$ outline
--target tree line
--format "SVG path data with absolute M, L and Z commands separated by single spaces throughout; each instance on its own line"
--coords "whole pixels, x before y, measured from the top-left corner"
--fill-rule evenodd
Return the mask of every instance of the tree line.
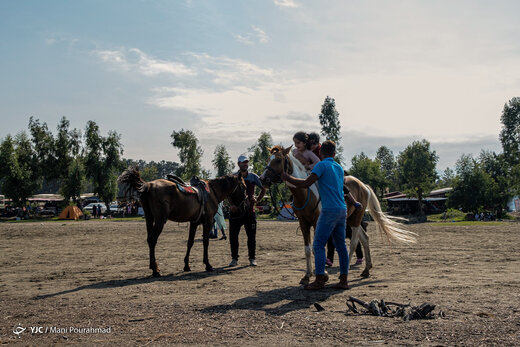
M 170 144 L 178 150 L 179 162 L 166 161 L 150 162 L 123 158 L 121 135 L 111 129 L 105 137 L 101 133 L 99 127 L 94 121 L 88 121 L 83 132 L 70 128 L 70 123 L 64 116 L 58 123 L 56 135 L 49 130 L 47 124 L 31 117 L 28 126 L 29 135 L 23 131 L 14 136 L 8 135 L 0 142 L 0 191 L 18 205 L 24 205 L 29 197 L 40 191 L 56 193 L 60 192 L 66 199 L 76 201 L 85 189 L 95 193 L 108 205 L 123 190 L 117 186 L 116 177 L 126 166 L 139 165 L 143 179 L 148 181 L 172 174 L 188 179 L 194 175 L 207 179 L 212 174 L 201 166 L 201 159 L 204 153 L 194 132 L 184 129 L 172 131 Z M 457 161 L 454 170 L 447 168 L 440 176 L 436 169 L 438 156 L 426 139 L 415 141 L 396 155 L 386 146 L 379 147 L 374 158 L 370 158 L 363 152 L 353 157 L 347 172 L 371 186 L 381 200 L 385 192 L 400 191 L 418 199 L 420 210 L 424 198 L 432 189 L 446 187 L 454 188 L 448 198 L 448 207 L 474 212 L 485 210 L 495 211 L 499 216 L 509 199 L 520 192 L 520 98 L 516 97 L 505 103 L 501 118 L 502 129 L 499 135 L 504 153 L 481 152 L 478 158 L 463 154 Z M 334 99 L 327 95 L 318 115 L 323 139 L 330 139 L 339 144 L 341 126 Z M 270 155 L 268 148 L 274 145 L 271 135 L 267 132 L 262 132 L 257 141 L 248 148 L 251 171 L 259 173 L 264 169 Z M 217 177 L 231 173 L 235 164 L 223 143 L 214 148 L 212 164 Z M 271 195 L 275 201 L 289 201 L 288 191 L 273 186 Z M 339 146 L 336 160 L 345 166 L 341 146 Z

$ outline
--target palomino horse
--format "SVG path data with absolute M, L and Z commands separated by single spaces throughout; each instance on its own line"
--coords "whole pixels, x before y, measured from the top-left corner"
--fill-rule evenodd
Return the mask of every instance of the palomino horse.
M 344 176 L 344 183 L 356 200 L 361 203 L 362 207 L 355 210 L 353 206 L 348 205 L 347 223 L 352 229 L 352 237 L 350 245 L 350 255 L 356 248 L 359 241 L 363 245 L 366 260 L 365 269 L 360 276 L 369 277 L 369 270 L 373 267 L 368 242 L 368 236 L 361 226 L 365 209 L 368 208 L 370 214 L 377 224 L 377 229 L 391 240 L 401 241 L 406 243 L 415 242 L 415 234 L 401 228 L 399 223 L 391 220 L 382 211 L 376 196 L 372 189 L 353 176 Z M 293 195 L 293 210 L 298 218 L 304 239 L 307 268 L 305 276 L 301 279 L 300 284 L 308 284 L 312 275 L 311 240 L 310 230 L 312 225 L 315 229 L 320 212 L 319 194 L 315 185 L 308 188 L 298 188 L 286 182 Z M 305 179 L 308 175 L 303 165 L 290 152 L 292 146 L 286 149 L 280 146 L 276 146 L 270 149 L 271 155 L 267 166 L 260 178 L 264 186 L 269 188 L 272 183 L 282 183 L 280 175 L 282 170 L 295 177 Z
M 210 189 L 209 197 L 203 207 L 195 194 L 186 194 L 180 191 L 176 183 L 162 179 L 146 182 L 141 178 L 137 167 L 130 167 L 117 178 L 120 183 L 127 184 L 130 190 L 137 191 L 145 213 L 147 232 L 147 239 L 150 255 L 150 268 L 153 272 L 153 277 L 159 277 L 160 273 L 155 256 L 155 246 L 167 220 L 179 222 L 190 222 L 187 250 L 184 260 L 184 271 L 190 271 L 189 260 L 189 254 L 194 242 L 195 233 L 199 224 L 203 224 L 203 245 L 204 249 L 203 260 L 207 271 L 212 271 L 213 269 L 209 262 L 208 257 L 209 234 L 214 224 L 214 216 L 218 208 L 218 203 L 227 198 L 235 205 L 243 209 L 247 208 L 246 187 L 243 178 L 235 175 L 229 175 L 209 180 L 208 184 Z

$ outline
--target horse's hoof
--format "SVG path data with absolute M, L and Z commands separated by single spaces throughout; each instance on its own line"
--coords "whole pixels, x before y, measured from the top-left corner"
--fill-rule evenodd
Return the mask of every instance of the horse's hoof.
M 310 282 L 310 278 L 306 276 L 307 277 L 305 277 L 300 280 L 300 284 L 305 286 L 309 284 Z
M 370 277 L 370 274 L 368 270 L 364 270 L 360 275 L 361 277 L 366 278 Z
M 152 276 L 158 278 L 156 277 L 161 277 L 161 274 L 158 272 L 153 272 Z
M 212 266 L 211 266 L 206 266 L 206 271 L 209 272 L 215 271 L 214 270 Z
M 192 269 L 188 266 L 185 266 L 184 269 L 185 272 L 190 272 L 191 270 Z

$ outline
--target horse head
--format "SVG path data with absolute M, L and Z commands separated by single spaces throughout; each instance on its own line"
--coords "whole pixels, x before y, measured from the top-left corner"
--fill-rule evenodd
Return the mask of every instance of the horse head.
M 246 209 L 249 207 L 249 202 L 247 198 L 247 194 L 245 181 L 241 175 L 230 175 L 229 177 L 233 180 L 232 184 L 234 187 L 231 193 L 228 198 L 233 205 Z
M 269 160 L 266 167 L 260 177 L 261 182 L 264 187 L 269 188 L 273 184 L 282 183 L 281 174 L 284 171 L 291 174 L 291 168 L 292 164 L 288 156 L 292 147 L 292 144 L 290 147 L 286 148 L 277 145 L 269 149 L 271 156 L 270 154 Z

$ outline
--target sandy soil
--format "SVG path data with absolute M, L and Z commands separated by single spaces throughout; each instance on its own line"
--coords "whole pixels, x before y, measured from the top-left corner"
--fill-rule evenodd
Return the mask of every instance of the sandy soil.
M 298 284 L 305 268 L 302 236 L 297 231 L 297 223 L 260 221 L 258 225 L 257 254 L 258 268 L 247 266 L 246 235 L 242 230 L 239 267 L 226 268 L 230 260 L 228 241 L 211 240 L 210 261 L 217 270 L 209 274 L 204 271 L 200 233 L 192 251 L 191 273 L 182 273 L 187 231 L 186 225 L 168 222 L 158 242 L 157 257 L 163 278 L 150 278 L 144 222 L 81 221 L 77 222 L 0 224 L 0 340 L 1 344 L 42 345 L 61 344 L 138 345 L 193 344 L 229 345 L 371 345 L 375 344 L 444 346 L 461 345 L 520 345 L 520 261 L 518 252 L 520 243 L 520 223 L 493 225 L 484 223 L 473 226 L 450 224 L 418 224 L 407 227 L 419 234 L 419 244 L 412 246 L 390 245 L 375 232 L 374 224 L 368 225 L 374 265 L 371 278 L 360 279 L 361 268 L 354 268 L 349 275 L 352 288 L 346 292 L 330 288 L 317 292 L 304 291 Z M 345 302 L 349 295 L 366 300 L 379 299 L 416 305 L 430 301 L 446 314 L 445 318 L 405 322 L 401 319 L 353 315 L 348 312 Z M 336 266 L 328 269 L 334 283 L 339 272 Z M 318 313 L 314 305 L 317 301 L 326 309 Z M 17 328 L 26 330 L 17 336 L 13 331 Z

